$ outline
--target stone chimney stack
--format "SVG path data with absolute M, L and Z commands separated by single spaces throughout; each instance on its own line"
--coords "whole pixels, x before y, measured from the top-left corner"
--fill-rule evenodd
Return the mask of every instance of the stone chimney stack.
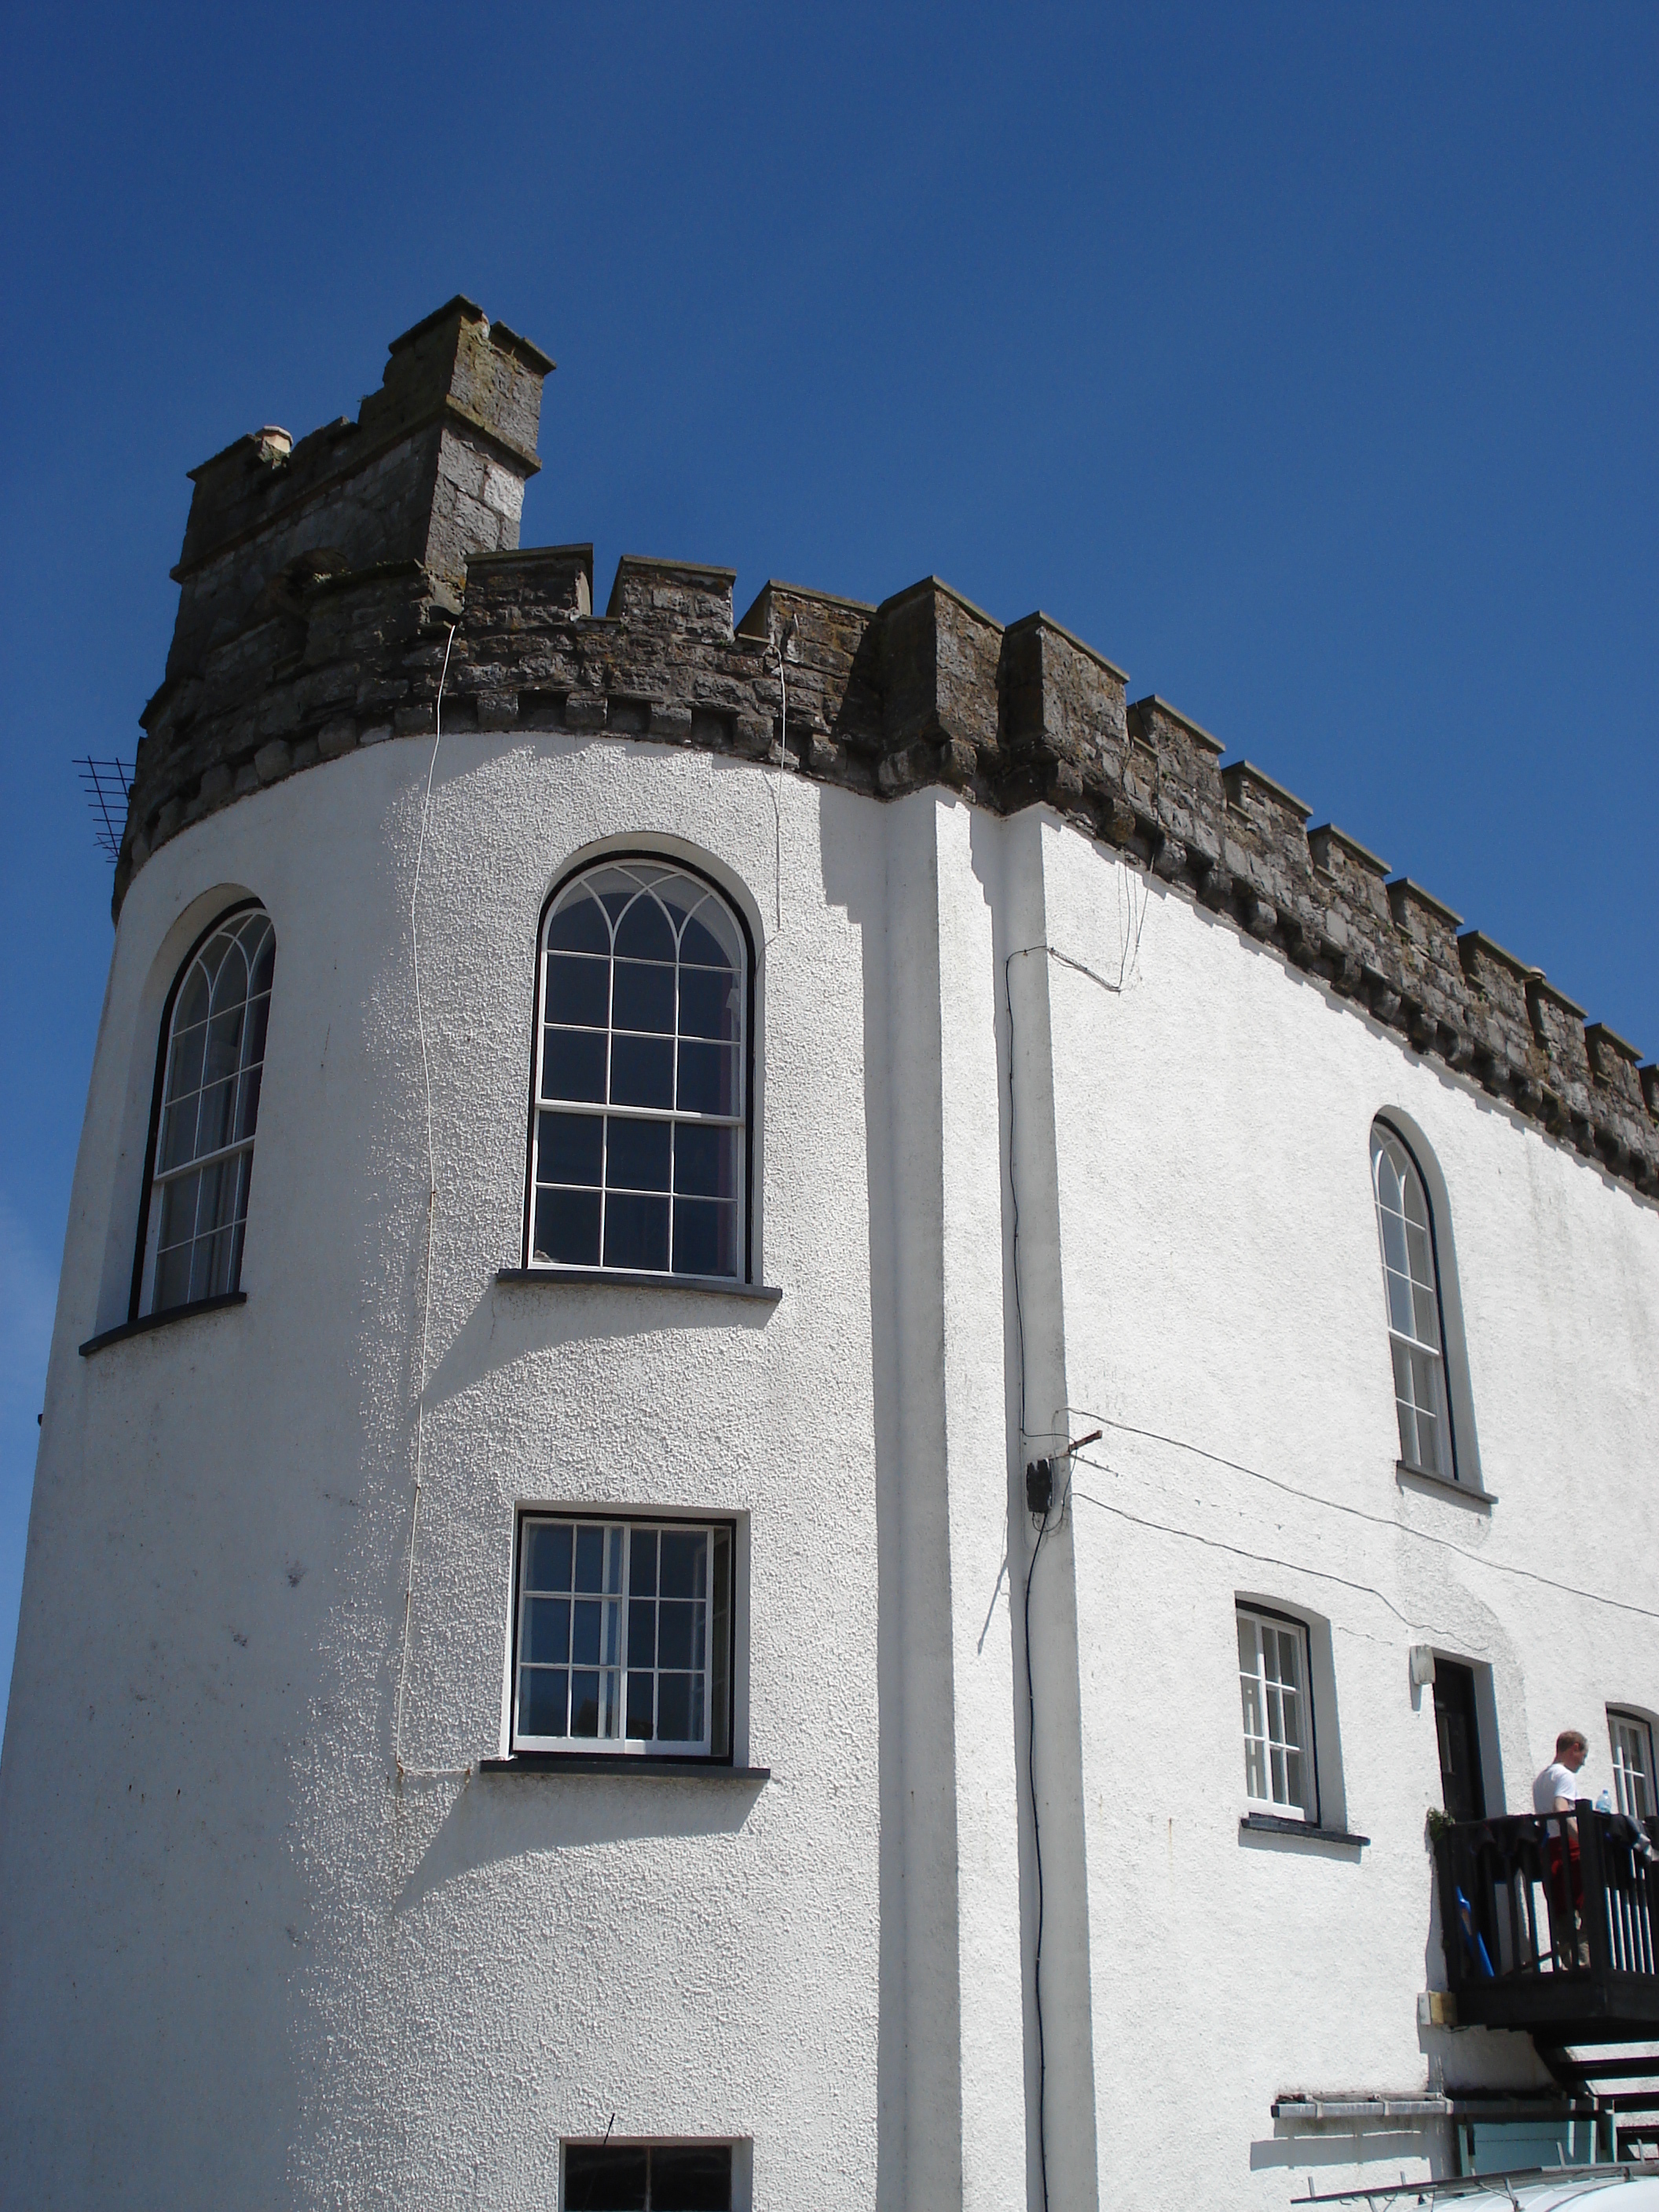
M 438 577 L 459 578 L 470 555 L 517 548 L 524 484 L 535 471 L 542 383 L 554 364 L 535 347 L 459 295 L 393 341 L 380 390 L 364 398 L 357 422 L 343 417 L 294 443 L 273 425 L 244 436 L 191 472 L 195 490 L 176 577 L 182 596 L 167 674 L 179 678 L 313 578 L 412 561 Z
M 517 550 L 524 485 L 536 470 L 542 383 L 555 364 L 536 347 L 459 295 L 392 343 L 380 390 L 365 397 L 356 422 L 343 417 L 298 441 L 272 424 L 244 436 L 191 472 L 195 490 L 175 578 L 182 593 L 164 682 L 147 706 L 112 899 L 118 915 L 129 882 L 159 843 L 235 799 L 357 742 L 430 727 L 440 658 L 428 650 L 459 617 L 470 558 Z

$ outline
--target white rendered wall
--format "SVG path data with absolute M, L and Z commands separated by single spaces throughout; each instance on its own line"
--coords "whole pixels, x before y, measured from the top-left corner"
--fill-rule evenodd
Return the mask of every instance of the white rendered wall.
M 1659 1549 L 1654 1345 L 1659 1340 L 1659 1212 L 1183 899 L 1054 826 L 1043 836 L 1050 943 L 1116 983 L 1127 915 L 1139 942 L 1120 991 L 1048 962 L 1071 1433 L 1108 1425 L 1079 1465 L 1063 1547 L 1078 1601 L 1103 2203 L 1285 2205 L 1291 2192 L 1423 2172 L 1445 2144 L 1419 2134 L 1328 2130 L 1316 2142 L 1268 2117 L 1277 2094 L 1420 2094 L 1426 2087 L 1546 2081 L 1528 2038 L 1418 2029 L 1416 1993 L 1445 1983 L 1423 1822 L 1441 1796 L 1431 1695 L 1407 1681 L 1413 1643 L 1490 1669 L 1498 1740 L 1486 1779 L 1489 1810 L 1531 1810 L 1530 1784 L 1566 1725 L 1589 1735 L 1589 1794 L 1610 1781 L 1605 1706 L 1659 1703 L 1659 1638 L 1650 1565 Z M 1489 1513 L 1395 1474 L 1399 1450 L 1368 1158 L 1371 1119 L 1385 1108 L 1410 1117 L 1444 1176 L 1461 1303 Z M 1328 1625 L 1335 1692 L 1318 1711 L 1324 1820 L 1372 1838 L 1364 1850 L 1239 1834 L 1245 1802 L 1233 1611 L 1240 1595 Z
M 1422 1817 L 1439 1796 L 1431 1700 L 1407 1684 L 1413 1642 L 1490 1668 L 1502 1787 L 1518 1807 L 1561 1724 L 1591 1734 L 1593 1787 L 1606 1780 L 1604 1705 L 1659 1705 L 1656 1624 L 1522 1579 L 1519 1568 L 1643 1605 L 1652 1553 L 1659 1214 L 1200 910 L 1036 810 L 1003 823 L 933 790 L 887 806 L 740 762 L 610 739 L 466 735 L 439 754 L 419 900 L 437 1171 L 425 1479 L 404 1753 L 410 1768 L 462 1769 L 503 1748 L 513 1519 L 520 1504 L 680 1508 L 738 1516 L 747 1568 L 736 1749 L 771 1782 L 392 1773 L 428 1176 L 407 924 L 429 745 L 400 739 L 293 777 L 179 836 L 142 870 L 123 908 L 72 1200 L 0 1793 L 0 2172 L 32 2207 L 550 2206 L 561 2136 L 705 2134 L 753 2139 L 756 2206 L 1000 2207 L 1041 2201 L 1022 1590 L 1032 1553 L 1023 1464 L 1070 1436 L 1109 1425 L 1036 1567 L 1031 1621 L 1044 1889 L 1045 2151 L 1052 2210 L 1260 2203 L 1443 2155 L 1423 2134 L 1311 2142 L 1271 2122 L 1273 2096 L 1540 2078 L 1528 2040 L 1417 2029 L 1415 1996 L 1443 1978 Z M 758 950 L 755 1274 L 785 1292 L 776 1307 L 682 1290 L 498 1285 L 520 1257 L 536 925 L 547 892 L 574 861 L 608 848 L 683 854 L 716 874 L 746 914 Z M 252 893 L 272 913 L 278 954 L 243 1278 L 248 1304 L 76 1356 L 79 1341 L 125 1319 L 161 1002 L 190 940 L 222 904 Z M 1382 1107 L 1411 1117 L 1446 1181 L 1489 1513 L 1401 1484 L 1366 1140 Z M 1310 1618 L 1331 1662 L 1319 1717 L 1325 1817 L 1373 1838 L 1367 1849 L 1239 1838 L 1243 1791 L 1232 1605 L 1242 1593 Z
M 424 1509 L 404 1757 L 411 1766 L 461 1767 L 501 1748 L 513 1516 L 520 1502 L 690 1507 L 748 1516 L 747 1756 L 770 1784 L 479 1776 L 392 1784 L 392 1731 L 410 1505 L 426 1161 L 405 927 L 428 747 L 394 742 L 295 778 L 187 831 L 142 871 L 123 910 L 72 1203 L 7 1738 L 0 1835 L 8 1911 L 0 1964 L 8 2183 L 31 2205 L 550 2204 L 561 2134 L 728 2134 L 756 2139 L 758 2201 L 838 2208 L 876 2197 L 879 1980 L 875 1403 L 866 1176 L 866 967 L 884 930 L 884 853 L 856 800 L 786 782 L 779 875 L 772 793 L 752 767 L 639 748 L 469 737 L 445 743 L 434 789 L 420 908 L 438 1169 Z M 684 1291 L 497 1286 L 495 1271 L 520 1263 L 535 935 L 543 900 L 571 858 L 602 840 L 693 851 L 732 884 L 762 943 L 758 1272 L 786 1291 L 778 1307 Z M 215 885 L 254 892 L 274 917 L 278 953 L 240 1308 L 76 1356 L 77 1341 L 122 1319 L 161 996 Z

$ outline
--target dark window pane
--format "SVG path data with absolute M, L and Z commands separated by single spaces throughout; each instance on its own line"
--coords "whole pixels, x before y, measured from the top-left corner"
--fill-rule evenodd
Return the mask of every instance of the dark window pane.
M 217 1151 L 231 1140 L 236 1082 L 234 1076 L 206 1086 L 201 1095 L 198 1115 L 196 1151 L 199 1156 Z
M 239 1001 L 225 1012 L 216 1013 L 209 1024 L 204 1080 L 210 1083 L 234 1073 L 240 1066 L 246 1006 Z
M 547 941 L 550 950 L 607 954 L 610 949 L 610 930 L 604 914 L 592 895 L 584 890 L 565 905 L 550 923 Z
M 234 1139 L 239 1141 L 251 1138 L 255 1133 L 262 1074 L 262 1064 L 257 1063 L 244 1073 L 240 1080 L 234 1128 L 233 1133 Z
M 571 1586 L 572 1547 L 573 1531 L 568 1525 L 552 1523 L 531 1524 L 526 1532 L 526 1587 L 532 1589 L 568 1591 Z
M 575 1663 L 598 1664 L 601 1657 L 600 1644 L 602 1615 L 605 1608 L 598 1601 L 579 1601 L 574 1609 L 572 1658 Z
M 672 1034 L 674 1027 L 674 973 L 672 968 L 618 960 L 616 965 L 616 984 L 612 1020 L 616 1029 Z
M 607 1160 L 605 1179 L 608 1188 L 665 1193 L 670 1184 L 671 1124 L 612 1118 L 607 1121 Z
M 533 1257 L 569 1266 L 597 1267 L 599 1260 L 599 1200 L 597 1194 L 555 1190 L 539 1190 L 537 1196 Z
M 679 1027 L 682 1034 L 726 1040 L 734 1039 L 737 1033 L 737 981 L 726 971 L 690 969 L 681 971 Z
M 526 1662 L 562 1664 L 569 1661 L 570 1607 L 568 1600 L 532 1596 L 526 1601 L 521 1658 Z
M 630 1667 L 648 1668 L 655 1664 L 655 1605 L 650 1599 L 634 1599 L 629 1605 L 628 1659 Z
M 630 1672 L 628 1677 L 626 1736 L 637 1741 L 650 1741 L 653 1733 L 653 1677 L 652 1674 Z
M 631 1534 L 631 1551 L 629 1570 L 629 1587 L 635 1594 L 642 1595 L 654 1593 L 656 1587 L 657 1532 L 635 1529 Z
M 163 1119 L 161 1140 L 159 1149 L 158 1169 L 163 1172 L 181 1165 L 195 1156 L 198 1149 L 195 1139 L 198 1094 L 193 1091 L 168 1106 Z
M 716 1126 L 679 1124 L 675 1133 L 675 1189 L 678 1194 L 702 1197 L 734 1198 L 738 1132 Z
M 636 898 L 623 917 L 617 932 L 617 951 L 619 957 L 673 963 L 676 950 L 673 933 L 663 908 L 648 892 Z
M 596 1738 L 599 1734 L 599 1676 L 597 1672 L 573 1672 L 571 1678 L 571 1705 L 569 1733 L 572 1737 Z
M 577 1531 L 576 1539 L 574 1588 L 580 1592 L 598 1592 L 602 1589 L 604 1530 L 594 1527 L 583 1527 Z
M 188 981 L 181 992 L 174 1018 L 175 1033 L 205 1025 L 210 1008 L 210 989 L 207 977 L 200 964 L 193 966 Z M 196 1065 L 199 1073 L 201 1042 L 198 1038 L 195 1049 L 197 1055 Z
M 568 2212 L 643 2212 L 647 2203 L 647 2151 L 645 2148 L 569 2144 L 565 2148 L 565 2203 Z
M 696 1042 L 682 1042 L 679 1047 L 679 1086 L 678 1103 L 682 1111 L 734 1115 L 738 1112 L 737 1058 L 732 1047 Z
M 665 1531 L 661 1538 L 661 1595 L 666 1597 L 701 1598 L 706 1595 L 707 1534 L 702 1532 Z
M 603 1126 L 601 1117 L 543 1112 L 539 1117 L 537 1177 L 538 1183 L 576 1184 L 597 1188 L 602 1181 Z
M 262 949 L 256 957 L 251 986 L 252 993 L 270 994 L 274 977 L 274 933 L 267 932 L 264 937 Z
M 689 1668 L 692 1663 L 693 1616 L 695 1607 L 688 1601 L 665 1601 L 660 1604 L 657 1663 L 665 1668 Z
M 731 963 L 727 953 L 701 921 L 694 918 L 686 926 L 681 939 L 681 957 L 682 963 L 729 969 Z
M 204 1024 L 194 1024 L 188 1027 L 176 1028 L 171 1053 L 167 1088 L 169 1097 L 180 1098 L 199 1088 L 202 1076 L 206 1030 Z
M 568 1677 L 563 1671 L 526 1667 L 520 1669 L 518 1727 L 521 1735 L 562 1737 L 566 1733 Z
M 550 1023 L 599 1030 L 608 1025 L 609 961 L 577 956 L 562 957 L 550 957 L 547 964 L 544 1019 Z
M 546 1098 L 602 1103 L 605 1096 L 605 1069 L 606 1039 L 605 1035 L 550 1029 L 545 1033 L 541 1094 Z
M 187 1303 L 190 1297 L 190 1246 L 185 1245 L 161 1253 L 158 1258 L 153 1310 L 161 1311 Z
M 693 1740 L 690 1724 L 690 1688 L 692 1678 L 687 1674 L 659 1674 L 658 1678 L 658 1740 L 669 1742 L 683 1742 Z
M 676 1200 L 672 1271 L 678 1274 L 731 1277 L 738 1273 L 737 1239 L 737 1211 L 734 1204 L 693 1200 Z
M 652 2153 L 651 2202 L 654 2212 L 729 2212 L 731 2202 L 732 2151 L 730 2145 L 678 2145 L 654 2147 Z
M 673 1045 L 670 1041 L 617 1036 L 612 1042 L 611 1078 L 611 1100 L 613 1103 L 664 1109 L 672 1106 Z
M 666 1273 L 669 1255 L 669 1202 L 666 1199 L 616 1194 L 607 1198 L 604 1260 L 605 1267 Z

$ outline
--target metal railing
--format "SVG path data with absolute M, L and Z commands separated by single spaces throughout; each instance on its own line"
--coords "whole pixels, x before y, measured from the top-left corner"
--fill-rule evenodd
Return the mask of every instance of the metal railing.
M 1527 1990 L 1548 1995 L 1550 2013 L 1565 2005 L 1601 2016 L 1651 2018 L 1659 2008 L 1659 1823 L 1638 1824 L 1581 1800 L 1573 1816 L 1511 1816 L 1446 1825 L 1434 1843 L 1448 1983 L 1466 2017 L 1489 1997 L 1522 2025 Z

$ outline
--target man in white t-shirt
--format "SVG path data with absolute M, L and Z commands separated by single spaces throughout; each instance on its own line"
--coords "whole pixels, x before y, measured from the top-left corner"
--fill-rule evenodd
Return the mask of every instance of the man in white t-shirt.
M 1539 1816 L 1545 1817 L 1556 1813 L 1571 1813 L 1580 1795 L 1576 1778 L 1588 1757 L 1588 1740 L 1577 1730 L 1566 1730 L 1557 1735 L 1554 1759 L 1540 1773 L 1534 1784 L 1534 1810 Z
M 1581 1793 L 1576 1778 L 1588 1756 L 1588 1741 L 1581 1732 L 1569 1729 L 1558 1735 L 1554 1759 L 1540 1774 L 1534 1784 L 1534 1813 L 1547 1821 L 1548 1889 L 1552 1923 L 1557 1932 L 1556 1951 L 1559 1965 L 1567 1969 L 1587 1967 L 1590 1962 L 1583 1912 L 1583 1881 L 1577 1820 L 1561 1816 L 1571 1814 Z

